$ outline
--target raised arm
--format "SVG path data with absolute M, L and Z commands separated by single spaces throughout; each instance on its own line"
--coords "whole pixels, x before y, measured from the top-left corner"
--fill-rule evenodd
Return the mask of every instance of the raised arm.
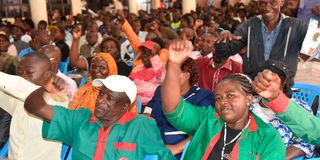
M 30 113 L 39 117 L 49 122 L 50 122 L 53 116 L 53 110 L 52 105 L 47 104 L 43 97 L 46 92 L 55 93 L 59 94 L 59 92 L 63 90 L 65 85 L 65 81 L 61 78 L 55 75 L 52 75 L 52 77 L 47 78 L 50 79 L 48 83 L 42 87 L 34 91 L 26 98 L 24 106 L 26 110 Z
M 315 117 L 315 116 L 308 112 L 303 108 L 293 101 L 291 100 L 279 90 L 281 81 L 278 75 L 273 73 L 269 70 L 265 70 L 258 74 L 255 78 L 253 84 L 252 82 L 253 87 L 258 94 L 269 101 L 265 101 L 265 104 L 276 113 L 281 120 L 291 129 L 295 136 L 299 137 L 309 143 L 317 145 L 320 145 L 320 118 Z
M 176 108 L 179 102 L 180 98 L 180 75 L 181 71 L 180 67 L 183 62 L 188 58 L 191 53 L 193 49 L 192 43 L 189 41 L 178 40 L 173 42 L 172 42 L 169 47 L 169 61 L 168 63 L 166 76 L 161 88 L 161 96 L 163 104 L 164 110 L 166 113 L 170 113 L 174 111 Z
M 122 29 L 123 31 L 126 35 L 129 41 L 137 55 L 138 57 L 140 53 L 139 45 L 140 46 L 142 42 L 140 40 L 137 35 L 132 28 L 132 27 L 126 19 L 124 15 L 121 11 L 118 11 L 117 13 L 117 17 L 118 17 L 122 26 Z
M 87 65 L 85 60 L 80 58 L 78 52 L 78 50 L 80 38 L 82 34 L 82 27 L 80 26 L 78 26 L 73 29 L 73 38 L 70 50 L 69 59 L 70 59 L 70 63 L 78 68 L 85 70 L 87 69 Z

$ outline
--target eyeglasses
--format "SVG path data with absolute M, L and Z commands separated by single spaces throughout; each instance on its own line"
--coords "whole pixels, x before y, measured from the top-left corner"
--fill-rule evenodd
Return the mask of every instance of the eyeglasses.
M 259 1 L 258 4 L 260 8 L 266 8 L 269 4 L 271 8 L 276 8 L 280 5 L 279 4 L 277 1 L 267 2 Z

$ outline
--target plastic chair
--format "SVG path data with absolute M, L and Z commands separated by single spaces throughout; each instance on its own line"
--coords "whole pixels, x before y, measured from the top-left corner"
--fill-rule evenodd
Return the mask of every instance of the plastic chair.
M 137 103 L 138 113 L 142 113 L 142 104 L 140 100 L 138 98 L 136 102 Z
M 320 91 L 320 86 L 311 85 L 307 84 L 297 83 L 295 84 L 294 84 L 293 88 L 298 88 L 298 92 L 293 92 L 293 98 L 307 102 L 308 104 L 312 109 L 313 113 L 319 117 L 320 117 L 320 105 L 319 101 Z
M 190 141 L 188 141 L 185 145 L 184 149 L 181 156 L 180 160 L 183 160 L 187 149 L 190 143 Z
M 320 96 L 320 86 L 318 86 L 307 84 L 298 83 L 294 84 L 293 88 L 298 89 L 295 93 L 294 91 L 292 97 L 296 99 L 301 100 L 307 102 L 310 107 L 311 107 L 314 114 L 315 115 L 318 117 L 320 117 L 320 100 L 319 102 Z M 313 158 L 307 159 L 304 157 L 301 157 L 293 159 L 296 160 L 320 160 L 320 158 Z
M 63 74 L 67 74 L 68 70 L 68 63 L 66 62 L 62 62 L 62 60 L 59 64 L 59 69 Z
M 73 159 L 71 158 L 72 152 L 72 150 L 71 146 L 69 146 L 65 144 L 62 145 L 61 156 L 61 160 L 69 160 Z
M 1 148 L 0 153 L 0 158 L 4 158 L 8 156 L 8 150 L 9 144 L 9 140 L 7 140 L 7 141 L 3 147 Z
M 79 89 L 81 87 L 85 84 L 86 84 L 87 80 L 83 75 L 82 77 L 79 85 Z
M 59 64 L 59 69 L 62 73 L 66 75 L 69 74 L 75 73 L 77 70 L 78 69 L 68 70 L 69 62 L 70 64 L 69 59 L 68 57 L 65 61 L 61 61 Z
M 310 159 L 303 157 L 300 157 L 292 159 L 295 160 L 320 160 L 320 158 L 308 158 Z

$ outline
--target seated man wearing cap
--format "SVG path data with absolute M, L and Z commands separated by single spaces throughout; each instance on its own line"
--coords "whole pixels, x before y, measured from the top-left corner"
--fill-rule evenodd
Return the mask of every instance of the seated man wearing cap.
M 93 81 L 93 85 L 100 88 L 96 103 L 94 114 L 92 116 L 90 110 L 82 108 L 78 110 L 70 110 L 57 106 L 48 105 L 41 97 L 46 92 L 44 88 L 40 88 L 29 95 L 25 104 L 25 109 L 31 113 L 44 119 L 43 126 L 43 137 L 49 139 L 61 141 L 73 147 L 72 157 L 75 159 L 110 159 L 114 160 L 123 159 L 141 159 L 146 155 L 156 155 L 162 159 L 174 159 L 173 155 L 169 151 L 162 142 L 159 131 L 156 126 L 155 122 L 144 116 L 131 113 L 127 111 L 130 104 L 135 101 L 137 90 L 135 84 L 125 76 L 113 75 L 103 79 L 97 79 Z M 64 84 L 58 77 L 52 76 L 53 84 L 57 90 L 62 90 Z
M 305 142 L 305 141 L 298 137 L 293 135 L 292 131 L 288 127 L 276 114 L 263 103 L 260 97 L 256 96 L 254 99 L 250 109 L 265 122 L 277 129 L 281 136 L 283 141 L 287 148 L 286 151 L 286 158 L 291 159 L 303 156 L 310 158 L 314 155 L 314 146 Z M 289 77 L 289 71 L 287 66 L 283 61 L 272 60 L 268 59 L 261 67 L 259 67 L 254 75 L 257 75 L 257 73 L 263 71 L 264 69 L 268 69 L 279 76 L 281 80 L 281 84 L 279 89 L 287 96 L 290 97 L 292 93 L 291 88 L 287 82 Z M 307 111 L 312 113 L 311 107 L 307 103 L 297 99 L 291 98 L 291 99 Z

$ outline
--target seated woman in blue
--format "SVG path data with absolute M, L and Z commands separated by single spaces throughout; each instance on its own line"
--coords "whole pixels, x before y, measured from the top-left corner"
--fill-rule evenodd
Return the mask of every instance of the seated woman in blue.
M 294 136 L 290 128 L 270 109 L 261 101 L 261 97 L 256 96 L 253 100 L 253 102 L 250 109 L 265 122 L 277 129 L 281 136 L 283 141 L 286 146 L 286 159 L 291 159 L 303 156 L 310 158 L 314 155 L 314 145 L 309 144 L 300 138 Z M 254 75 L 256 75 L 266 69 L 268 69 L 279 76 L 281 80 L 280 90 L 287 96 L 290 97 L 292 93 L 291 88 L 287 82 L 288 80 L 289 71 L 287 66 L 284 62 L 275 60 L 270 60 L 270 59 L 265 62 L 263 66 L 260 67 Z M 296 99 L 290 98 L 302 107 L 308 112 L 312 113 L 311 107 L 309 107 L 307 103 Z
M 151 116 L 156 120 L 158 128 L 160 129 L 161 135 L 163 140 L 166 145 L 176 157 L 179 160 L 182 152 L 186 143 L 191 139 L 185 132 L 179 131 L 169 123 L 162 111 L 161 90 L 161 85 L 156 90 L 154 96 L 148 104 L 146 108 L 144 113 L 150 113 L 151 111 Z M 214 97 L 213 93 L 205 89 L 199 88 L 197 84 L 198 82 L 198 70 L 196 64 L 194 60 L 189 57 L 181 66 L 182 71 L 180 75 L 180 87 L 181 85 L 180 93 L 183 98 L 190 103 L 199 106 L 214 106 Z

